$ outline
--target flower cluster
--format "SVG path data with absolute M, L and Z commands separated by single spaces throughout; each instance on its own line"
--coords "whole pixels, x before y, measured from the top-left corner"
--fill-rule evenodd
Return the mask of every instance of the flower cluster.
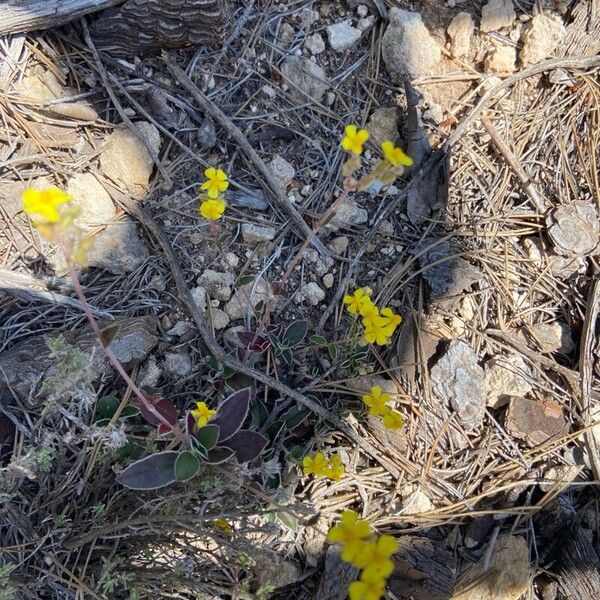
M 377 163 L 373 171 L 361 179 L 356 186 L 359 191 L 364 191 L 373 186 L 389 185 L 404 173 L 405 167 L 410 167 L 413 163 L 412 159 L 404 153 L 400 147 L 396 147 L 392 141 L 386 140 L 381 143 L 381 150 L 383 154 L 383 159 Z M 352 176 L 361 166 L 360 156 L 362 155 L 365 143 L 369 140 L 369 132 L 365 129 L 361 129 L 357 125 L 351 124 L 345 127 L 344 135 L 341 141 L 341 148 L 350 154 L 342 170 L 345 177 Z
M 351 583 L 349 587 L 349 594 L 350 600 L 379 600 L 384 594 L 386 581 L 394 569 L 391 557 L 398 549 L 397 541 L 391 536 L 387 535 L 375 536 L 367 522 L 359 518 L 356 512 L 348 510 L 341 514 L 339 524 L 329 530 L 327 537 L 328 541 L 342 545 L 341 559 L 362 570 L 358 581 Z
M 371 388 L 370 393 L 362 397 L 363 402 L 369 409 L 369 415 L 373 417 L 381 416 L 383 425 L 388 429 L 393 430 L 402 428 L 404 424 L 402 415 L 388 406 L 387 403 L 391 400 L 390 395 L 382 391 L 380 386 L 375 385 Z
M 72 198 L 65 192 L 54 186 L 43 189 L 26 188 L 21 196 L 23 211 L 32 219 L 32 224 L 46 240 L 59 242 L 68 253 L 71 259 L 81 266 L 85 266 L 87 262 L 87 253 L 92 244 L 93 238 L 89 236 L 83 236 L 80 230 L 75 225 L 75 220 L 79 214 L 79 209 L 71 204 Z
M 343 301 L 346 306 L 349 313 L 353 315 L 360 315 L 362 318 L 362 323 L 364 327 L 364 332 L 363 337 L 368 344 L 385 345 L 389 343 L 396 329 L 402 322 L 402 316 L 394 313 L 392 309 L 387 306 L 380 311 L 371 299 L 372 290 L 367 287 L 356 289 L 353 293 L 344 296 Z
M 196 402 L 196 407 L 190 411 L 196 422 L 196 426 L 199 428 L 203 427 L 213 418 L 217 411 L 209 408 L 205 402 Z
M 221 195 L 229 187 L 228 176 L 223 170 L 210 167 L 204 171 L 206 179 L 201 186 L 201 190 L 205 193 L 201 197 L 201 202 L 199 208 L 200 213 L 206 220 L 217 220 L 222 217 L 227 205 Z
M 320 451 L 311 456 L 306 456 L 303 460 L 303 472 L 307 475 L 312 474 L 318 477 L 326 477 L 334 481 L 339 481 L 346 470 L 339 454 L 335 454 L 328 458 Z

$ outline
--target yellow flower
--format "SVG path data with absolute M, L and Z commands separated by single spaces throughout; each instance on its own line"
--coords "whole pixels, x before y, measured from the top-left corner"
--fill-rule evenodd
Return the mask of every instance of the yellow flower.
M 393 330 L 390 330 L 389 326 L 382 322 L 381 318 L 376 318 L 365 321 L 364 339 L 365 339 L 367 343 L 381 345 L 385 345 L 389 343 Z
M 381 145 L 382 150 L 385 157 L 388 162 L 393 166 L 397 166 L 401 165 L 406 166 L 410 166 L 413 164 L 413 160 L 408 156 L 404 152 L 401 148 L 397 147 L 390 141 L 384 141 Z
M 217 410 L 209 409 L 205 402 L 196 402 L 196 408 L 190 411 L 192 415 L 196 421 L 196 426 L 199 428 L 205 426 L 213 417 L 217 412 Z
M 355 125 L 349 125 L 345 127 L 345 134 L 341 141 L 341 145 L 344 150 L 353 154 L 358 155 L 362 154 L 364 145 L 369 138 L 369 132 L 365 129 L 360 129 Z
M 199 210 L 202 216 L 203 217 L 208 220 L 217 220 L 222 217 L 225 210 L 226 206 L 225 202 L 219 199 L 208 199 L 203 201 L 200 205 Z
M 374 579 L 384 579 L 392 573 L 394 566 L 390 558 L 398 549 L 398 545 L 396 541 L 392 536 L 386 535 L 382 535 L 373 542 L 365 543 L 355 558 L 353 564 L 359 568 L 364 569 L 364 573 L 368 577 Z
M 224 533 L 228 535 L 232 535 L 233 534 L 233 530 L 231 526 L 228 522 L 227 520 L 221 518 L 214 520 L 213 524 L 216 528 L 220 530 Z
M 386 414 L 389 409 L 386 404 L 390 399 L 390 395 L 382 391 L 381 387 L 377 385 L 371 387 L 370 393 L 362 397 L 363 402 L 370 408 L 369 415 L 374 417 L 380 415 L 382 416 Z
M 225 191 L 229 186 L 227 174 L 223 170 L 210 167 L 205 170 L 204 174 L 207 179 L 202 185 L 201 189 L 206 191 L 209 198 L 215 199 L 219 197 L 219 193 Z
M 70 196 L 56 187 L 52 186 L 42 190 L 30 188 L 25 189 L 22 195 L 22 202 L 24 211 L 31 216 L 39 216 L 47 223 L 58 223 L 60 219 L 60 213 L 58 207 L 70 201 Z
M 327 476 L 329 472 L 330 466 L 329 461 L 322 452 L 316 452 L 313 457 L 307 456 L 303 458 L 303 471 L 305 475 L 311 474 L 318 476 Z
M 373 304 L 370 298 L 372 291 L 367 286 L 356 290 L 353 294 L 344 296 L 343 301 L 347 306 L 347 309 L 350 314 L 356 314 L 357 312 L 361 315 L 363 311 L 370 311 Z
M 348 510 L 341 513 L 339 524 L 329 530 L 327 537 L 328 541 L 334 543 L 340 543 L 342 547 L 341 559 L 347 562 L 351 562 L 361 549 L 364 539 L 370 536 L 371 532 L 369 524 L 365 521 L 360 519 L 355 511 Z
M 361 575 L 360 581 L 351 582 L 348 589 L 350 600 L 378 600 L 385 594 L 385 580 L 379 577 L 375 577 L 371 574 L 365 571 Z
M 383 416 L 382 422 L 384 426 L 388 429 L 392 430 L 401 429 L 404 424 L 404 420 L 401 414 L 396 411 L 392 409 L 388 408 L 388 409 Z
M 369 298 L 369 302 L 365 302 L 361 308 L 359 312 L 363 318 L 363 325 L 367 326 L 366 325 L 380 316 L 379 310 L 373 302 Z
M 339 454 L 333 454 L 330 459 L 330 467 L 328 477 L 334 481 L 340 481 L 342 477 L 345 472 L 345 467 L 343 463 Z
M 390 336 L 394 333 L 396 329 L 403 321 L 403 317 L 393 312 L 392 308 L 386 307 L 381 310 L 380 317 L 380 325 L 386 328 Z

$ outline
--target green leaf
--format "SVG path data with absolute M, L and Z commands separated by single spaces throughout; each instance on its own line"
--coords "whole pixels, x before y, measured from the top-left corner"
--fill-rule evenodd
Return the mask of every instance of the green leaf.
M 298 532 L 298 518 L 288 512 L 280 511 L 276 514 L 279 520 L 285 527 L 289 529 L 293 532 Z
M 294 429 L 306 420 L 311 413 L 311 411 L 307 408 L 291 408 L 285 416 L 285 422 L 286 426 L 290 431 Z
M 212 449 L 216 444 L 219 436 L 220 428 L 217 424 L 208 424 L 203 427 L 199 429 L 195 432 L 194 437 L 198 443 L 202 446 L 204 450 L 208 451 Z
M 293 347 L 301 343 L 304 339 L 308 331 L 308 323 L 304 320 L 298 320 L 291 323 L 284 332 L 282 341 L 285 346 L 289 347 Z
M 192 450 L 201 456 L 201 457 L 204 461 L 207 457 L 207 452 L 203 446 L 194 438 L 196 437 L 190 437 L 189 439 Z
M 129 466 L 118 476 L 117 481 L 121 484 L 130 489 L 139 490 L 150 490 L 162 488 L 176 481 L 175 468 L 176 461 L 180 453 L 175 451 L 166 451 L 151 455 L 143 459 L 137 461 Z
M 234 451 L 229 448 L 219 447 L 215 447 L 208 453 L 208 457 L 207 462 L 210 464 L 220 464 L 226 462 L 234 456 Z
M 128 439 L 125 444 L 116 450 L 115 454 L 119 460 L 124 460 L 130 459 L 135 460 L 139 459 L 142 455 L 144 451 L 142 447 Z
M 328 342 L 327 343 L 327 339 L 322 336 L 318 335 L 313 335 L 309 337 L 309 342 L 312 344 L 319 346 L 326 346 Z
M 327 346 L 327 348 L 330 356 L 334 361 L 339 355 L 340 351 L 338 346 L 332 345 Z
M 96 404 L 96 416 L 101 419 L 111 419 L 120 405 L 120 402 L 118 398 L 112 395 L 108 395 L 99 399 Z
M 102 418 L 104 419 L 100 419 L 93 424 L 98 427 L 105 427 L 109 424 L 111 419 L 109 418 Z
M 132 405 L 126 405 L 121 412 L 119 416 L 119 418 L 128 418 L 136 416 L 140 414 L 140 410 L 136 407 Z
M 221 371 L 220 370 L 220 366 L 218 362 L 211 356 L 209 356 L 206 360 L 206 364 L 213 370 L 217 372 Z
M 197 474 L 200 464 L 198 457 L 193 453 L 189 451 L 185 451 L 180 453 L 175 462 L 175 476 L 179 482 L 187 481 L 194 477 Z
M 235 282 L 233 286 L 237 288 L 242 286 L 253 282 L 256 277 L 257 276 L 253 274 L 250 274 L 239 277 Z
M 226 383 L 228 387 L 234 391 L 242 390 L 251 386 L 253 382 L 252 378 L 243 373 L 237 372 L 230 377 L 226 379 Z
M 263 401 L 257 398 L 252 404 L 250 409 L 252 424 L 257 428 L 261 428 L 266 421 L 268 417 L 268 412 L 266 407 Z

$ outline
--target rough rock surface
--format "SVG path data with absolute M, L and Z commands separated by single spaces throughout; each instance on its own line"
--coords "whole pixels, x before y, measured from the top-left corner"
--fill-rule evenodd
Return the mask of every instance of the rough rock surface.
M 574 350 L 575 346 L 570 328 L 566 323 L 558 321 L 550 323 L 538 323 L 530 326 L 531 335 L 538 341 L 543 352 L 558 352 L 562 354 L 568 354 Z
M 450 45 L 452 57 L 461 57 L 469 55 L 471 39 L 474 29 L 474 23 L 470 14 L 466 12 L 459 12 L 453 19 L 447 29 L 447 33 L 450 39 L 451 47 Z
M 398 137 L 397 109 L 393 107 L 380 107 L 373 112 L 370 117 L 367 124 L 367 129 L 370 134 L 370 138 L 378 147 L 384 141 L 389 140 L 395 143 Z
M 174 352 L 167 352 L 165 355 L 164 365 L 167 372 L 171 375 L 183 377 L 189 374 L 192 368 L 192 362 L 188 353 L 184 351 L 178 351 Z
M 483 369 L 478 363 L 478 357 L 467 343 L 461 340 L 451 342 L 445 354 L 431 370 L 431 380 L 434 392 L 439 399 L 450 404 L 457 413 L 464 426 L 469 427 L 475 427 L 482 423 L 485 411 L 486 399 L 488 391 Z
M 149 256 L 148 250 L 139 233 L 137 225 L 127 218 L 110 224 L 95 237 L 93 244 L 88 253 L 88 264 L 93 267 L 102 268 L 114 274 L 122 274 L 130 272 L 139 267 Z
M 382 39 L 382 55 L 389 73 L 395 80 L 400 80 L 407 74 L 412 77 L 422 76 L 433 73 L 441 58 L 441 49 L 432 37 L 423 22 L 420 14 L 392 7 L 389 12 L 389 24 Z
M 532 447 L 539 445 L 553 437 L 567 433 L 568 428 L 562 408 L 558 403 L 552 400 L 541 401 L 537 400 L 531 400 L 517 396 L 511 398 L 506 415 L 505 424 L 507 431 L 514 437 L 523 441 L 528 445 Z
M 362 34 L 360 30 L 353 27 L 350 20 L 345 20 L 328 26 L 327 31 L 329 42 L 332 49 L 338 52 L 343 52 L 353 47 L 359 40 Z
M 325 299 L 326 295 L 325 291 L 315 282 L 309 282 L 303 286 L 296 294 L 294 298 L 296 303 L 308 302 L 310 305 L 316 306 Z
M 566 30 L 560 17 L 543 14 L 537 14 L 533 18 L 523 29 L 521 41 L 523 45 L 519 55 L 522 66 L 526 66 L 530 64 L 534 64 L 543 60 L 550 56 L 561 42 L 565 36 Z
M 294 98 L 301 101 L 306 101 L 307 96 L 316 102 L 320 102 L 330 86 L 330 82 L 323 68 L 311 61 L 305 58 L 296 56 L 290 56 L 282 63 L 281 70 L 283 75 L 291 82 L 290 91 Z
M 481 31 L 486 32 L 496 31 L 502 28 L 509 27 L 513 24 L 516 19 L 516 15 L 512 0 L 490 0 L 482 9 L 482 15 L 480 27 Z
M 224 310 L 232 320 L 243 318 L 256 307 L 259 302 L 267 303 L 273 297 L 273 293 L 270 284 L 262 277 L 257 280 L 240 286 L 235 292 L 231 299 L 226 305 Z
M 222 301 L 228 301 L 231 297 L 231 288 L 235 281 L 234 275 L 228 272 L 220 272 L 210 269 L 206 269 L 198 279 L 198 284 L 203 287 L 212 299 L 216 299 Z
M 494 49 L 487 54 L 484 60 L 484 65 L 486 72 L 503 73 L 509 73 L 515 71 L 516 51 L 514 47 L 498 43 L 494 43 Z
M 488 387 L 487 402 L 487 406 L 496 409 L 506 404 L 509 400 L 511 396 L 523 396 L 530 392 L 532 387 L 526 377 L 531 375 L 531 371 L 525 362 L 519 355 L 512 354 L 508 356 L 501 355 L 492 357 L 484 366 L 485 374 L 485 380 Z
M 366 223 L 368 220 L 368 214 L 366 210 L 359 207 L 355 200 L 347 197 L 337 208 L 335 215 L 332 220 L 331 224 L 337 226 L 360 225 Z
M 116 183 L 124 186 L 133 196 L 140 197 L 147 191 L 153 168 L 153 161 L 150 153 L 142 141 L 131 131 L 125 127 L 118 127 L 110 133 L 106 140 L 106 149 L 100 154 L 100 165 L 103 173 Z M 135 124 L 140 134 L 149 142 L 156 154 L 159 150 L 161 141 L 159 131 L 153 124 L 146 122 L 137 122 Z
M 116 209 L 109 195 L 103 186 L 93 174 L 89 173 L 78 173 L 69 180 L 67 187 L 67 191 L 72 198 L 73 204 L 79 207 L 80 213 L 74 222 L 82 228 L 93 227 L 106 224 L 116 215 Z
M 600 250 L 599 242 L 600 238 L 600 223 L 596 207 L 591 202 L 576 201 L 569 204 L 558 207 L 552 216 L 548 216 L 548 234 L 557 253 L 567 256 L 597 254 Z
M 311 54 L 316 55 L 321 53 L 325 51 L 326 47 L 323 38 L 320 33 L 315 33 L 315 34 L 308 36 L 305 42 L 304 46 Z
M 261 226 L 251 223 L 243 223 L 241 231 L 243 240 L 250 245 L 255 245 L 259 243 L 273 240 L 277 234 L 277 230 L 273 227 L 269 226 Z
M 283 188 L 287 188 L 292 182 L 296 172 L 293 166 L 280 155 L 275 155 L 269 163 L 270 168 L 274 176 Z

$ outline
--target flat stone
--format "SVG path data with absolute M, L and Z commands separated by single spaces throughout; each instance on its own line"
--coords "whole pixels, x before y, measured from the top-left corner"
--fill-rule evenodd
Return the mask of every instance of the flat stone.
M 341 52 L 345 51 L 353 47 L 357 43 L 363 33 L 352 26 L 350 20 L 345 20 L 340 22 L 327 26 L 327 32 L 330 45 L 334 51 Z
M 133 271 L 142 265 L 147 259 L 149 255 L 148 250 L 139 233 L 138 227 L 128 218 L 108 224 L 106 228 L 95 236 L 92 246 L 88 253 L 88 265 L 94 267 L 101 268 L 115 274 L 123 274 Z
M 199 309 L 203 311 L 206 310 L 207 302 L 206 296 L 207 296 L 206 290 L 202 286 L 198 286 L 191 290 L 191 294 L 195 304 L 197 305 Z
M 388 140 L 395 143 L 398 137 L 398 133 L 397 112 L 395 107 L 380 107 L 373 112 L 369 118 L 367 125 L 367 129 L 370 134 L 370 138 L 375 145 L 379 146 L 384 141 Z
M 192 362 L 188 352 L 168 352 L 165 354 L 164 365 L 165 369 L 169 374 L 182 377 L 188 375 L 192 369 Z
M 532 574 L 528 544 L 524 537 L 518 536 L 505 535 L 498 538 L 490 559 L 485 555 L 475 564 L 467 568 L 461 579 L 460 591 L 451 597 L 451 600 L 519 600 L 528 594 Z
M 364 224 L 368 221 L 368 214 L 366 210 L 359 207 L 355 200 L 348 197 L 338 206 L 335 215 L 331 221 L 332 225 L 343 226 L 352 226 Z
M 434 392 L 439 399 L 450 404 L 457 413 L 464 426 L 468 428 L 476 427 L 482 423 L 485 412 L 486 400 L 488 390 L 483 369 L 478 363 L 478 357 L 467 343 L 461 340 L 455 340 L 450 343 L 445 353 L 431 370 L 431 380 Z
M 136 197 L 142 197 L 147 191 L 154 164 L 150 153 L 145 145 L 128 127 L 118 127 L 110 133 L 106 139 L 106 148 L 100 155 L 100 166 L 103 174 L 119 185 L 124 186 L 129 193 Z M 134 124 L 138 131 L 148 142 L 157 155 L 161 144 L 159 131 L 154 125 L 148 122 L 141 121 Z
M 116 213 L 115 207 L 109 195 L 103 186 L 93 174 L 89 173 L 78 173 L 69 180 L 67 187 L 67 192 L 72 198 L 73 202 L 79 209 L 79 215 L 75 220 L 75 224 L 83 228 L 92 228 L 97 226 L 106 224 L 115 217 Z
M 304 46 L 312 55 L 317 55 L 325 51 L 326 47 L 323 38 L 319 33 L 315 33 L 315 34 L 308 36 L 305 42 Z
M 232 273 L 226 272 L 220 272 L 209 269 L 206 269 L 198 279 L 199 285 L 203 287 L 211 298 L 223 301 L 228 301 L 231 297 L 231 288 L 235 281 L 235 277 Z
M 524 67 L 528 65 L 537 63 L 552 55 L 554 51 L 564 38 L 566 34 L 566 30 L 560 17 L 542 13 L 534 16 L 532 20 L 524 26 L 521 39 L 523 45 L 519 55 L 521 63 Z
M 421 514 L 431 511 L 434 507 L 431 501 L 418 485 L 409 484 L 402 489 L 402 513 L 409 514 Z
M 269 165 L 273 175 L 284 189 L 288 187 L 292 182 L 296 173 L 294 167 L 280 155 L 275 155 L 270 162 Z
M 344 254 L 347 249 L 349 244 L 349 240 L 347 236 L 338 236 L 331 241 L 328 245 L 328 248 L 335 254 L 340 256 Z
M 211 308 L 210 315 L 211 313 L 212 324 L 215 330 L 221 330 L 228 326 L 230 322 L 230 318 L 228 314 L 222 310 L 217 308 Z
M 240 286 L 235 292 L 230 300 L 225 306 L 224 310 L 232 320 L 243 318 L 250 312 L 250 315 L 259 302 L 265 303 L 270 301 L 273 296 L 273 292 L 269 283 L 262 277 L 257 280 Z
M 325 291 L 321 289 L 317 283 L 313 282 L 309 282 L 303 286 L 295 295 L 294 299 L 297 304 L 307 302 L 314 306 L 316 306 L 325 299 L 326 295 Z
M 488 407 L 496 409 L 505 405 L 509 400 L 511 396 L 524 396 L 532 390 L 532 386 L 527 379 L 527 376 L 531 377 L 531 370 L 520 356 L 516 354 L 512 354 L 507 356 L 498 355 L 493 357 L 485 363 L 484 367 L 485 373 L 485 380 L 488 387 L 488 391 L 486 403 Z
M 389 24 L 382 39 L 382 55 L 390 76 L 397 81 L 402 80 L 407 74 L 413 78 L 434 73 L 441 58 L 441 49 L 432 37 L 423 22 L 420 14 L 392 7 L 389 12 Z
M 307 96 L 316 102 L 320 102 L 323 98 L 330 85 L 329 79 L 323 68 L 311 61 L 303 57 L 297 56 L 290 56 L 281 64 L 281 71 L 284 77 L 290 81 L 290 93 L 297 101 L 307 101 Z
M 565 355 L 569 354 L 574 350 L 575 346 L 573 339 L 571 330 L 567 324 L 559 321 L 549 323 L 538 323 L 530 326 L 529 329 L 535 338 L 540 344 L 542 351 L 551 353 L 558 352 Z
M 516 51 L 514 47 L 494 42 L 494 49 L 487 54 L 484 60 L 484 67 L 486 72 L 501 73 L 509 73 L 515 71 Z
M 512 26 L 516 18 L 516 14 L 512 0 L 490 0 L 482 9 L 482 17 L 480 26 L 481 32 L 489 32 Z
M 254 245 L 264 242 L 273 240 L 277 234 L 277 230 L 273 227 L 269 226 L 261 226 L 251 223 L 246 223 L 242 225 L 242 238 L 247 244 Z
M 516 395 L 510 399 L 505 420 L 505 425 L 508 432 L 514 437 L 525 442 L 530 447 L 537 446 L 556 436 L 562 435 L 568 432 L 568 426 L 562 408 L 557 402 L 548 399 L 544 401 L 527 399 Z
M 557 253 L 567 256 L 585 256 L 591 254 L 598 254 L 600 250 L 600 224 L 596 207 L 592 202 L 576 201 L 566 205 L 560 206 L 547 218 L 548 234 Z
M 474 23 L 470 14 L 466 12 L 459 12 L 453 19 L 447 29 L 447 33 L 450 40 L 450 46 L 452 57 L 460 57 L 467 56 L 470 51 L 471 38 L 474 30 Z

